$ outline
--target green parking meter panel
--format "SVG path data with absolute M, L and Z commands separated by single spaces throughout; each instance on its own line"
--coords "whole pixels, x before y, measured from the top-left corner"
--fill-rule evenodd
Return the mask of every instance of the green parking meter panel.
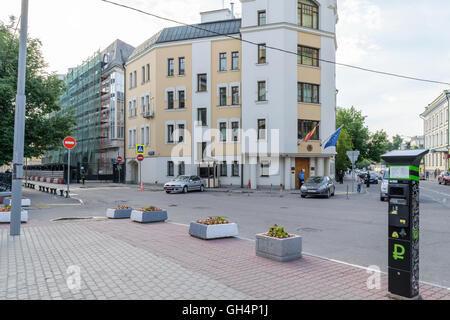
M 415 298 L 419 296 L 419 181 L 419 167 L 423 156 L 427 154 L 428 150 L 401 150 L 393 151 L 382 156 L 382 159 L 389 165 L 389 175 L 388 196 L 389 200 L 388 211 L 388 260 L 389 278 L 388 289 L 391 294 L 406 298 Z

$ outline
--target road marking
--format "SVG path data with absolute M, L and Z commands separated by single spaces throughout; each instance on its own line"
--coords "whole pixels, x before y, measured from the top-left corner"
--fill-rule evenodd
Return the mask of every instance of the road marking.
M 81 203 L 73 203 L 71 204 L 47 204 L 50 206 L 81 206 Z
M 420 189 L 421 189 L 431 192 L 441 195 L 448 197 L 450 197 L 450 194 L 443 193 L 438 191 L 432 190 L 424 187 L 420 187 Z

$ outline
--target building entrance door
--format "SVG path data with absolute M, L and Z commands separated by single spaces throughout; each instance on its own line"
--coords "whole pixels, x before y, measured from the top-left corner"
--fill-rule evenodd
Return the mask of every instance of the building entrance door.
M 295 165 L 295 188 L 298 189 L 300 188 L 300 182 L 298 176 L 298 175 L 304 168 L 305 176 L 305 181 L 309 178 L 310 174 L 310 159 L 308 158 L 296 158 Z

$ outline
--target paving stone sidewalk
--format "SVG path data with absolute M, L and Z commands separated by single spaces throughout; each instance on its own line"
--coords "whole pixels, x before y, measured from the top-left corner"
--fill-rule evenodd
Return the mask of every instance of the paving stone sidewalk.
M 10 237 L 8 228 L 0 228 L 0 300 L 5 299 L 192 299 L 196 300 L 219 299 L 241 300 L 252 299 L 387 299 L 387 280 L 385 275 L 381 275 L 381 289 L 368 290 L 366 283 L 369 275 L 366 270 L 306 255 L 300 260 L 287 263 L 281 263 L 255 256 L 254 241 L 235 238 L 206 241 L 190 237 L 187 226 L 170 223 L 141 224 L 126 220 L 99 220 L 101 221 L 61 222 L 24 226 L 20 237 Z M 424 299 L 450 299 L 450 290 L 429 285 L 421 284 L 421 293 Z M 71 266 L 80 267 L 81 288 L 69 288 L 67 284 L 73 277 Z

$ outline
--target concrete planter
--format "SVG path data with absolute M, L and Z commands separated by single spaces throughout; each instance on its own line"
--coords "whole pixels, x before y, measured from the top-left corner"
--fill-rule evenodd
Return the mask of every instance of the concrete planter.
M 267 258 L 282 262 L 290 261 L 301 258 L 302 254 L 302 239 L 300 236 L 296 235 L 293 237 L 282 239 L 267 236 L 263 234 L 256 234 L 256 255 L 258 256 Z
M 221 224 L 213 225 L 207 225 L 195 222 L 190 222 L 189 235 L 202 239 L 216 239 L 220 238 L 233 237 L 238 235 L 238 227 L 236 223 Z
M 132 210 L 133 209 L 113 209 L 109 208 L 108 210 L 107 208 L 106 215 L 107 217 L 113 219 L 121 219 L 130 218 Z
M 30 206 L 31 204 L 31 200 L 26 198 L 22 198 L 21 201 L 21 206 Z M 12 198 L 8 197 L 9 198 L 4 198 L 3 203 L 5 205 L 10 206 L 12 201 Z
M 130 219 L 137 222 L 145 223 L 152 222 L 162 222 L 168 219 L 167 211 L 166 210 L 156 211 L 146 211 L 132 210 Z
M 5 212 L 0 212 L 0 223 L 10 223 L 11 221 L 11 212 L 9 211 Z M 21 222 L 27 222 L 28 220 L 28 213 L 26 210 L 22 210 L 24 211 L 21 211 Z

